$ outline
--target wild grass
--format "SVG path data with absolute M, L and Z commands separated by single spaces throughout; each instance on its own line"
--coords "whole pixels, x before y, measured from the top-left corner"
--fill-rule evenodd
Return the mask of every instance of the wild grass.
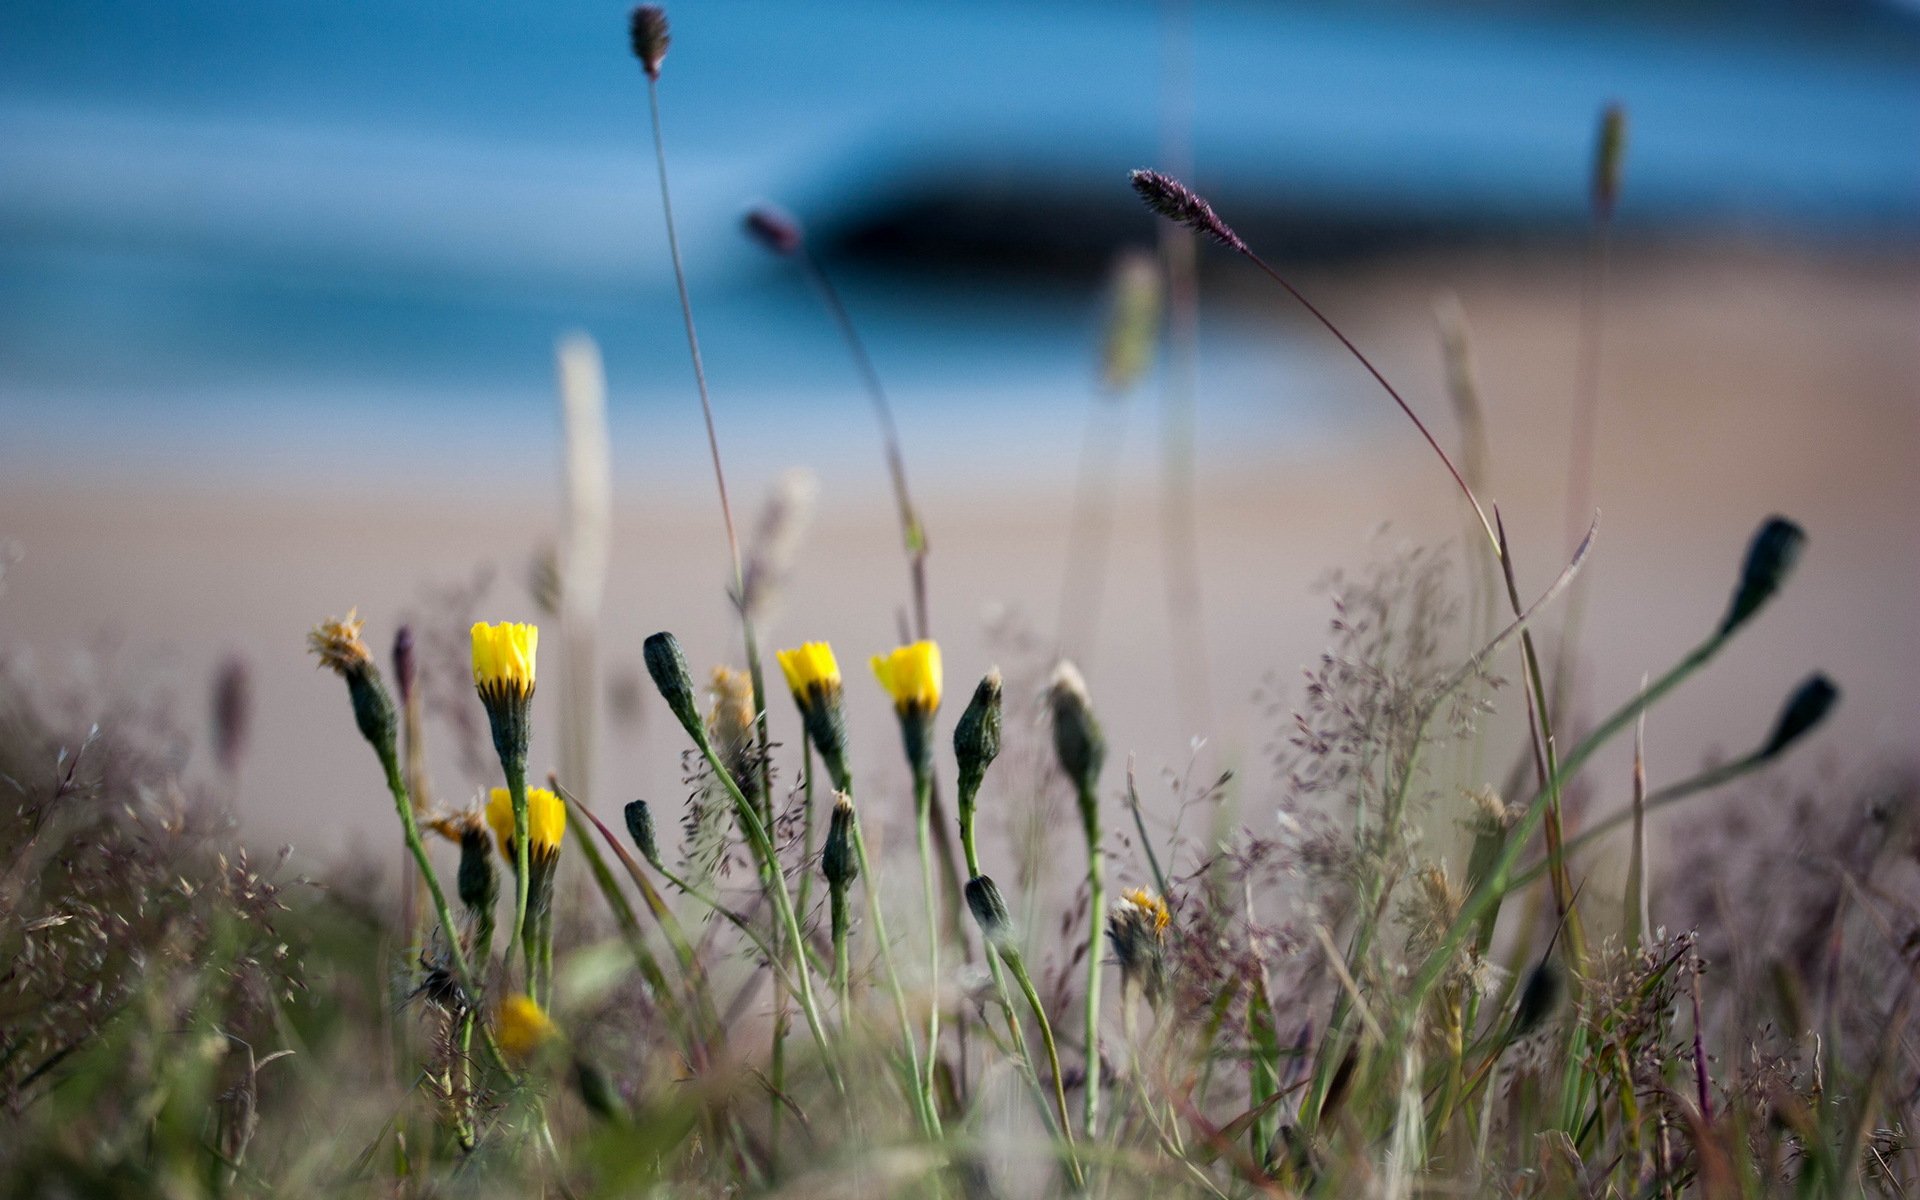
M 588 779 L 598 712 L 592 689 L 606 551 L 605 445 L 597 359 L 576 343 L 563 364 L 571 516 L 562 554 L 539 588 L 561 631 L 562 695 L 538 690 L 536 629 L 474 622 L 485 580 L 441 593 L 396 631 L 393 693 L 355 618 L 321 624 L 311 646 L 339 678 L 413 850 L 400 904 L 366 867 L 308 882 L 288 862 L 256 863 L 224 814 L 244 775 L 250 694 L 244 672 L 222 671 L 214 696 L 216 777 L 188 770 L 183 731 L 127 696 L 56 684 L 0 659 L 0 1192 L 19 1196 L 490 1195 L 1901 1196 L 1920 1180 L 1908 1135 L 1920 1064 L 1907 1032 L 1920 930 L 1913 775 L 1779 767 L 1838 699 L 1822 675 L 1752 716 L 1753 749 L 1676 780 L 1646 778 L 1614 809 L 1576 813 L 1565 801 L 1598 750 L 1639 736 L 1789 582 L 1804 534 L 1784 517 L 1764 520 L 1744 554 L 1728 547 L 1728 606 L 1698 615 L 1696 648 L 1588 727 L 1571 726 L 1555 701 L 1579 655 L 1544 665 L 1532 645 L 1590 562 L 1592 525 L 1543 593 L 1521 595 L 1500 512 L 1478 498 L 1488 468 L 1463 321 L 1447 320 L 1450 391 L 1469 431 L 1461 469 L 1400 390 L 1185 184 L 1149 173 L 1134 183 L 1154 208 L 1252 260 L 1346 345 L 1419 429 L 1470 503 L 1464 546 L 1405 549 L 1329 581 L 1326 653 L 1263 694 L 1270 742 L 1237 772 L 1148 776 L 1102 730 L 1099 699 L 1059 650 L 1075 630 L 994 629 L 1003 664 L 949 685 L 925 620 L 928 547 L 878 372 L 818 259 L 802 258 L 847 340 L 878 416 L 909 569 L 902 647 L 872 664 L 885 692 L 850 687 L 830 647 L 812 642 L 775 654 L 795 710 L 769 700 L 753 622 L 773 605 L 807 498 L 797 482 L 770 507 L 745 555 L 734 536 L 712 397 L 699 385 L 750 670 L 695 670 L 670 632 L 646 639 L 650 681 L 684 736 L 685 810 L 619 803 L 621 781 Z M 912 769 L 917 863 L 873 854 L 860 814 L 886 798 L 863 775 L 897 751 Z M 1741 793 L 1735 815 L 1692 830 L 1677 870 L 1657 880 L 1644 858 L 1645 823 L 1656 810 L 1723 788 Z M 663 205 L 671 202 L 659 111 L 665 14 L 643 7 L 631 30 L 647 79 Z M 470 776 L 501 793 L 487 809 L 425 779 L 425 739 L 447 738 Z M 845 710 L 886 697 L 899 719 L 899 748 L 849 745 Z M 1592 869 L 1602 835 L 1631 823 L 1636 867 L 1623 890 Z M 525 761 L 529 722 L 565 726 L 556 769 Z M 782 254 L 805 249 L 798 228 L 761 212 L 749 228 Z M 948 850 L 941 787 L 952 786 L 960 861 Z M 1136 293 L 1116 323 L 1162 320 Z M 341 803 L 371 773 L 342 762 Z M 679 281 L 689 348 L 699 367 L 691 297 Z M 951 744 L 958 774 L 942 779 L 935 743 Z

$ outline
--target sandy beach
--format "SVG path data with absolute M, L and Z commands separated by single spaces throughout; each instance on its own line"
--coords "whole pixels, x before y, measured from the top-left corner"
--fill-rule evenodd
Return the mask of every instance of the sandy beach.
M 1770 512 L 1805 525 L 1811 542 L 1793 586 L 1713 668 L 1655 712 L 1647 739 L 1656 781 L 1759 740 L 1791 686 L 1821 668 L 1846 691 L 1836 718 L 1786 770 L 1811 779 L 1844 778 L 1880 759 L 1910 757 L 1920 702 L 1920 543 L 1912 529 L 1920 504 L 1920 295 L 1912 257 L 1697 246 L 1624 252 L 1611 277 L 1595 487 L 1602 522 L 1590 570 L 1579 714 L 1603 713 L 1692 644 L 1721 614 L 1746 538 Z M 314 621 L 357 605 L 382 651 L 400 620 L 441 617 L 428 592 L 498 568 L 480 611 L 491 618 L 535 618 L 524 567 L 557 523 L 558 487 L 542 476 L 465 487 L 183 478 L 92 469 L 79 451 L 60 463 L 9 461 L 0 477 L 0 535 L 18 550 L 0 598 L 0 652 L 54 691 L 170 699 L 198 769 L 215 779 L 206 744 L 211 678 L 235 655 L 250 669 L 256 710 L 235 808 L 255 844 L 293 843 L 305 863 L 396 841 L 374 762 L 354 732 L 338 682 L 314 671 L 302 638 Z M 1208 764 L 1237 768 L 1248 821 L 1262 821 L 1277 787 L 1264 753 L 1281 724 L 1251 698 L 1267 680 L 1297 700 L 1299 671 L 1325 647 L 1328 598 L 1314 586 L 1332 567 L 1360 568 L 1397 550 L 1462 537 L 1469 513 L 1414 434 L 1357 368 L 1329 371 L 1328 412 L 1353 414 L 1346 435 L 1322 446 L 1271 445 L 1224 469 L 1200 464 L 1200 554 L 1212 724 L 1184 728 L 1169 651 L 1151 467 L 1122 480 L 1102 629 L 1083 665 L 1116 755 L 1136 754 L 1148 803 L 1164 802 L 1163 771 L 1182 768 L 1198 735 Z M 1563 257 L 1425 259 L 1348 277 L 1302 279 L 1451 441 L 1431 308 L 1440 289 L 1457 291 L 1471 320 L 1492 434 L 1489 494 L 1507 519 L 1526 592 L 1543 588 L 1564 560 L 1562 503 L 1580 271 Z M 1022 624 L 1046 640 L 1058 608 L 1071 476 L 1002 478 L 986 466 L 950 462 L 908 422 L 908 454 L 923 467 L 922 503 L 932 538 L 932 623 L 945 648 L 952 712 L 988 663 L 1015 651 L 994 630 Z M 905 804 L 889 715 L 862 662 L 890 644 L 906 581 L 874 457 L 874 477 L 844 486 L 831 477 L 767 640 L 832 639 L 847 670 L 855 755 L 874 805 Z M 604 630 L 607 681 L 636 679 L 643 636 L 675 629 L 698 667 L 740 659 L 721 591 L 727 560 L 710 493 L 617 476 L 614 553 Z M 604 814 L 638 795 L 678 809 L 680 736 L 642 676 L 637 721 L 609 706 L 593 801 Z M 442 799 L 464 802 L 475 789 L 437 727 L 431 766 Z M 1592 776 L 1605 808 L 1623 796 L 1624 744 Z M 776 737 L 792 742 L 797 724 L 783 696 L 772 708 Z M 537 771 L 552 764 L 551 730 L 543 725 L 533 753 Z M 750 513 L 767 480 L 741 479 L 735 488 Z M 1272 320 L 1292 329 L 1300 314 L 1276 302 Z M 1152 416 L 1135 414 L 1135 444 L 1151 436 Z M 1519 692 L 1507 691 L 1506 729 L 1519 718 Z M 659 448 L 697 463 L 703 445 Z M 1666 818 L 1678 840 L 1694 809 Z M 61 719 L 84 733 L 84 704 Z

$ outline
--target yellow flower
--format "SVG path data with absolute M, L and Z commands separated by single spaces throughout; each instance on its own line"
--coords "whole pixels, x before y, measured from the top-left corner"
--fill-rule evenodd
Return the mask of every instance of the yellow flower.
M 831 644 L 824 642 L 808 642 L 795 649 L 777 651 L 776 655 L 791 690 L 797 701 L 804 702 L 813 689 L 827 690 L 841 688 L 842 678 Z
M 319 667 L 333 670 L 344 676 L 371 663 L 371 656 L 360 635 L 364 622 L 357 617 L 357 610 L 350 610 L 345 619 L 329 619 L 310 631 L 308 639 L 309 650 L 320 658 Z
M 930 713 L 939 707 L 942 684 L 942 664 L 938 645 L 929 639 L 893 649 L 889 654 L 873 656 L 871 665 L 881 684 L 893 699 L 896 709 L 903 714 L 911 712 Z
M 527 791 L 529 851 L 532 856 L 553 856 L 559 853 L 566 826 L 566 809 L 563 801 L 549 789 L 533 788 Z M 514 820 L 510 791 L 505 788 L 492 788 L 486 810 L 486 821 L 493 830 L 502 854 L 510 863 L 517 859 L 514 847 Z
M 473 675 L 476 686 L 484 693 L 490 690 L 508 694 L 530 695 L 534 689 L 538 628 L 533 624 L 504 622 L 496 624 L 476 623 L 471 630 Z
M 1170 922 L 1170 911 L 1164 900 L 1149 889 L 1143 888 L 1136 888 L 1126 891 L 1123 895 L 1122 902 L 1134 908 L 1144 917 L 1150 919 L 1155 935 L 1162 933 Z
M 497 1038 L 503 1053 L 517 1059 L 527 1059 L 558 1034 L 558 1029 L 537 1002 L 523 994 L 510 995 L 502 1001 L 497 1016 Z

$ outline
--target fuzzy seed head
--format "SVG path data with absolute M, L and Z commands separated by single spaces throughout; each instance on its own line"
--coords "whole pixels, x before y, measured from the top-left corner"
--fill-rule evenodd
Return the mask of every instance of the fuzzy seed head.
M 1162 173 L 1150 170 L 1134 170 L 1130 176 L 1132 187 L 1145 204 L 1158 215 L 1206 235 L 1228 248 L 1241 253 L 1249 249 L 1244 242 L 1214 211 L 1208 203 L 1180 182 Z
M 632 10 L 630 21 L 630 37 L 632 50 L 650 79 L 658 80 L 661 66 L 671 41 L 668 20 L 663 7 L 656 5 L 639 5 Z

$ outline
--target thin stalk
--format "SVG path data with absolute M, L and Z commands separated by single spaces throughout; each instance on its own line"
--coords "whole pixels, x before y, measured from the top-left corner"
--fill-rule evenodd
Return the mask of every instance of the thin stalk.
M 1010 950 L 1001 952 L 1035 1018 L 1049 1065 L 1061 1130 L 1065 1143 L 1069 1170 L 1076 1187 L 1083 1187 L 1086 1182 L 1078 1158 L 1074 1132 L 1064 1088 L 1064 1080 L 1055 1037 L 1044 1006 L 1021 956 L 1017 951 Z
M 831 1045 L 818 1012 L 812 985 L 812 972 L 799 949 L 805 945 L 784 875 L 779 866 L 774 845 L 756 810 L 720 759 L 704 730 L 698 730 L 696 739 L 699 750 L 733 801 L 737 820 L 771 884 L 769 890 L 782 928 L 789 944 L 796 948 L 794 966 L 798 984 L 799 1000 L 811 1032 L 819 1048 L 824 1066 L 838 1093 L 845 1096 L 846 1088 L 834 1059 Z
M 727 488 L 712 407 L 672 209 L 657 76 L 649 70 L 647 84 L 653 144 L 669 251 L 692 365 L 694 371 L 726 535 L 733 578 L 732 594 L 736 597 L 754 700 L 763 814 L 756 814 L 756 825 L 771 826 L 773 815 L 769 734 L 764 682 L 753 619 L 745 604 L 744 574 L 737 533 Z M 762 859 L 763 883 L 771 890 L 777 889 L 788 918 L 793 916 L 774 846 L 761 830 L 767 846 Z M 776 1123 L 783 1080 L 783 1022 L 775 1019 L 773 1064 Z M 796 921 L 788 920 L 797 970 L 807 994 L 807 1006 L 812 1006 L 810 975 L 800 958 L 802 942 Z M 816 1012 L 807 1014 L 824 1056 L 828 1053 Z M 828 1057 L 828 1072 L 840 1080 Z M 784 1016 L 784 994 L 776 998 Z M 725 777 L 709 749 L 708 756 Z M 782 987 L 776 972 L 776 990 Z
M 400 818 L 407 847 L 427 887 L 431 903 L 448 944 L 449 952 L 456 974 L 471 1004 L 478 1004 L 484 996 L 479 979 L 472 970 L 442 888 L 423 844 L 396 756 L 389 751 L 381 754 L 388 787 Z M 490 1029 L 481 1022 L 483 1042 L 493 1063 L 504 1072 L 509 1070 Z
M 850 962 L 848 941 L 849 923 L 849 907 L 845 887 L 829 885 L 829 901 L 833 958 L 834 985 L 839 1004 L 843 1027 L 850 1026 L 852 1015 L 850 996 Z M 918 1085 L 916 1066 L 914 1082 Z
M 531 990 L 533 965 L 528 950 L 526 915 L 528 907 L 530 880 L 530 846 L 528 806 L 524 763 L 504 763 L 515 827 L 515 917 L 508 948 L 507 968 L 510 974 L 512 952 L 521 949 L 529 991 Z
M 1086 1074 L 1083 1096 L 1083 1126 L 1086 1137 L 1091 1141 L 1097 1137 L 1101 1069 L 1099 1043 L 1100 993 L 1103 958 L 1100 942 L 1102 921 L 1105 910 L 1105 874 L 1096 796 L 1093 788 L 1082 786 L 1080 804 L 1088 853 L 1088 878 L 1090 914 L 1086 988 L 1084 1007 Z
M 865 844 L 861 822 L 856 812 L 851 823 L 851 838 L 861 879 L 865 881 L 869 907 L 869 916 L 882 965 L 900 1024 L 915 1082 L 913 1100 L 925 1134 L 931 1137 L 939 1136 L 938 1114 L 925 1103 L 931 1088 L 922 1082 L 932 1074 L 930 1061 L 923 1067 L 910 1014 L 894 960 L 885 927 L 883 907 Z
M 929 940 L 930 998 L 927 1021 L 927 1069 L 922 1081 L 928 1107 L 934 1107 L 934 1084 L 940 1036 L 941 990 L 940 945 L 941 941 L 940 898 L 936 886 L 931 839 L 931 773 L 916 769 L 915 789 L 916 805 L 916 842 L 921 864 L 922 881 L 926 903 Z

